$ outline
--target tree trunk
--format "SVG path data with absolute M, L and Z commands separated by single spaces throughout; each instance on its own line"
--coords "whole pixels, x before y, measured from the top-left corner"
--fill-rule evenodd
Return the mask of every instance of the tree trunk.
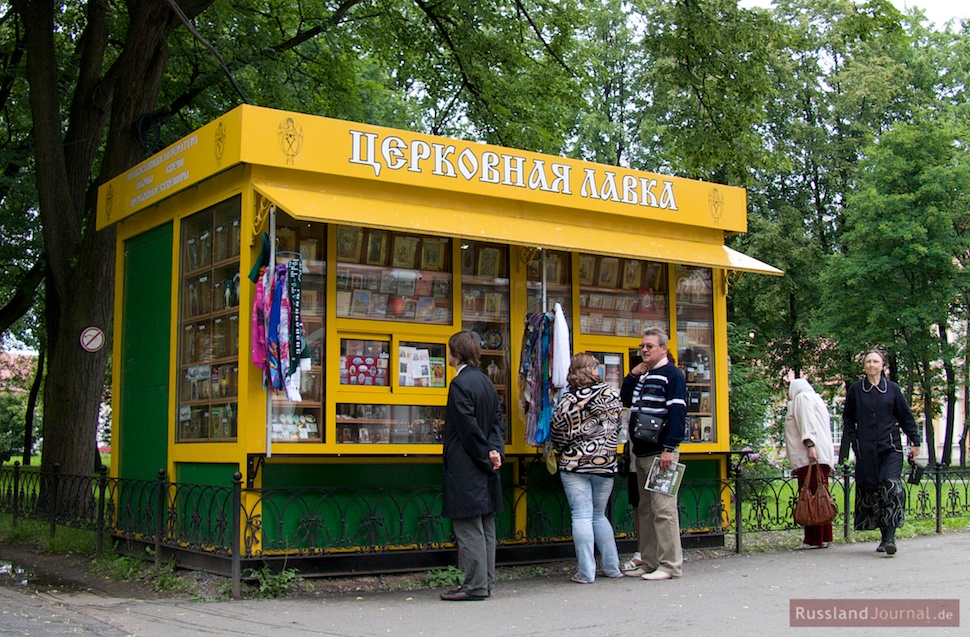
M 95 231 L 96 186 L 138 162 L 146 153 L 140 144 L 139 121 L 155 109 L 168 56 L 167 37 L 182 21 L 173 13 L 172 4 L 163 0 L 127 2 L 127 33 L 113 32 L 109 13 L 119 8 L 102 0 L 87 2 L 83 35 L 73 40 L 77 48 L 66 53 L 71 61 L 59 60 L 54 38 L 56 4 L 43 0 L 12 0 L 12 5 L 23 22 L 26 46 L 26 69 L 32 117 L 39 207 L 46 250 L 46 299 L 45 316 L 49 362 L 45 394 L 43 470 L 50 473 L 56 463 L 62 474 L 90 475 L 96 454 L 98 417 L 109 351 L 106 347 L 92 354 L 80 348 L 79 337 L 84 327 L 99 326 L 110 339 L 114 288 L 115 227 Z M 182 0 L 181 7 L 189 20 L 212 4 L 212 0 Z M 109 70 L 104 72 L 109 37 L 125 42 Z M 65 67 L 76 70 L 76 83 L 69 101 L 62 94 Z M 69 112 L 61 111 L 61 105 L 70 102 Z M 100 158 L 100 176 L 93 172 Z
M 37 400 L 44 377 L 44 369 L 45 365 L 46 349 L 42 346 L 38 353 L 37 365 L 33 382 L 30 389 L 25 417 L 24 449 L 22 463 L 25 466 L 30 466 L 34 442 L 33 438 L 34 424 L 34 419 Z
M 929 467 L 936 466 L 937 460 L 935 434 L 932 424 L 934 419 L 935 409 L 932 398 L 933 392 L 931 377 L 931 366 L 928 358 L 924 355 L 921 367 L 921 376 L 922 380 L 921 387 L 924 409 L 924 422 L 925 444 L 927 450 Z
M 947 405 L 943 447 L 941 455 L 941 463 L 945 466 L 950 466 L 952 461 L 952 446 L 954 435 L 956 399 L 956 381 L 954 367 L 950 355 L 951 348 L 948 339 L 947 331 L 943 325 L 938 325 L 943 355 L 943 365 L 946 381 L 946 399 Z

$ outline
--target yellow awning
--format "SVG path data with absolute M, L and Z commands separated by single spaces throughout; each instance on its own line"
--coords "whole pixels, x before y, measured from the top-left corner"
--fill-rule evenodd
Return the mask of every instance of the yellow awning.
M 705 237 L 719 242 L 694 241 L 675 236 L 670 229 L 634 220 L 612 219 L 594 215 L 583 217 L 574 213 L 566 214 L 522 214 L 523 210 L 509 210 L 506 206 L 466 208 L 455 206 L 439 207 L 403 198 L 393 200 L 253 182 L 254 189 L 294 218 L 306 221 L 328 222 L 443 235 L 519 245 L 629 257 L 783 276 L 783 271 L 723 245 L 723 232 L 709 232 Z

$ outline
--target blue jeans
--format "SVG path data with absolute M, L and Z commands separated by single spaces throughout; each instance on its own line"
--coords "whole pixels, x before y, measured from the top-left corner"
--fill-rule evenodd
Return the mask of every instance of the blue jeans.
M 603 571 L 607 576 L 616 577 L 621 574 L 614 530 L 611 523 L 604 514 L 614 485 L 614 478 L 590 474 L 561 471 L 560 476 L 571 512 L 573 540 L 581 578 L 587 582 L 595 582 L 596 570 L 596 562 L 594 554 L 594 543 L 600 554 Z

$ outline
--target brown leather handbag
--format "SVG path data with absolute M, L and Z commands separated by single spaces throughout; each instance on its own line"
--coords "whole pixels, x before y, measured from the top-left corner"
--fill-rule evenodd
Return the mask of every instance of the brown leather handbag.
M 800 490 L 799 496 L 795 506 L 794 515 L 794 521 L 798 524 L 804 526 L 818 526 L 826 524 L 834 520 L 838 513 L 838 508 L 828 488 L 827 482 L 819 479 L 816 491 L 813 493 L 810 488 L 813 472 L 819 471 L 818 475 L 821 479 L 821 472 L 816 461 L 809 465 L 809 471 L 804 485 Z

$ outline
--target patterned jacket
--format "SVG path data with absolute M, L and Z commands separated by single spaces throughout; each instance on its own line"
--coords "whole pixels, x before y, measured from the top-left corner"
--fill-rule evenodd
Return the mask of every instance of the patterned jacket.
M 564 392 L 553 413 L 551 424 L 551 439 L 555 450 L 561 453 L 558 464 L 560 471 L 606 475 L 615 475 L 617 463 L 617 439 L 621 406 L 619 392 L 611 386 L 601 382 L 588 387 L 570 388 Z

